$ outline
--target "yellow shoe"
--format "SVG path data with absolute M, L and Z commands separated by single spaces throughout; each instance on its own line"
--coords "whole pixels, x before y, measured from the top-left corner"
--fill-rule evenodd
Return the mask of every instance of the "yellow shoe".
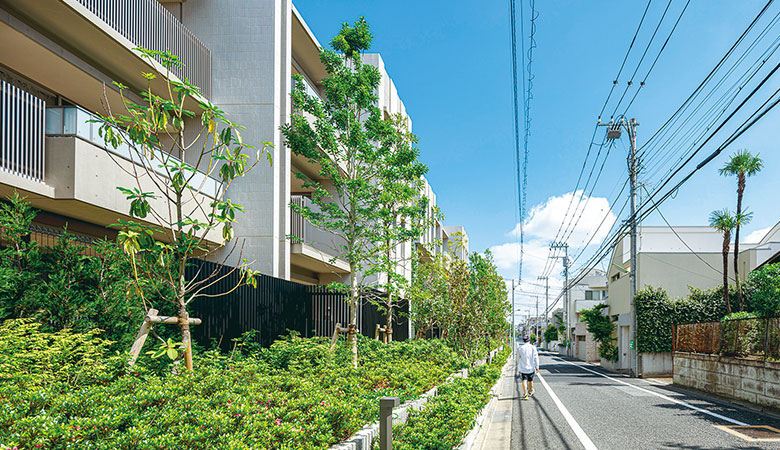
M 530 390 L 528 395 L 531 396 L 533 395 L 535 391 L 532 389 Z

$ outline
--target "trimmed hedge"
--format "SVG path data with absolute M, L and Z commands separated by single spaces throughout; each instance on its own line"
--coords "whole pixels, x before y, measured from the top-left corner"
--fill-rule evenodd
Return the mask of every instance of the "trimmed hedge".
M 450 450 L 459 445 L 468 431 L 473 427 L 476 417 L 490 399 L 489 391 L 501 375 L 501 371 L 512 349 L 507 347 L 494 358 L 493 362 L 470 370 L 468 378 L 458 378 L 440 387 L 437 395 L 420 410 L 411 412 L 408 421 L 394 429 L 393 449 L 401 450 Z
M 650 287 L 637 293 L 635 300 L 637 311 L 637 336 L 638 352 L 672 352 L 672 328 L 674 324 L 718 321 L 726 315 L 726 308 L 722 293 L 722 288 L 707 290 L 692 288 L 689 296 L 685 298 L 674 300 L 669 299 L 664 289 Z M 733 306 L 737 295 L 730 291 Z
M 124 363 L 127 356 L 107 353 L 108 343 L 91 333 L 43 332 L 39 324 L 28 320 L 9 320 L 0 325 L 0 432 L 0 448 L 41 449 L 239 449 L 324 449 L 377 419 L 379 397 L 397 396 L 404 400 L 413 399 L 444 380 L 450 373 L 468 365 L 439 339 L 383 344 L 363 337 L 359 340 L 361 363 L 358 369 L 350 367 L 351 352 L 344 342 L 331 354 L 328 339 L 286 338 L 261 351 L 244 354 L 237 352 L 232 358 L 212 351 L 202 355 L 193 373 L 169 374 L 170 366 L 159 369 L 144 358 L 129 372 Z

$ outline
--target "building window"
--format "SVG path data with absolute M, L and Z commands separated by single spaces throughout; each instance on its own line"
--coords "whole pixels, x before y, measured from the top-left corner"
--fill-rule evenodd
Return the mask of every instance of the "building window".
M 586 291 L 585 294 L 585 300 L 594 300 L 594 291 Z

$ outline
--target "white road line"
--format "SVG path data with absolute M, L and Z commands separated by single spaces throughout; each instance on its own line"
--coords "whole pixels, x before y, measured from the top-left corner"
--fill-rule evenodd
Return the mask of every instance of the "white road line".
M 597 371 L 589 369 L 583 365 L 560 359 L 562 361 L 594 374 L 598 375 L 624 385 L 629 386 L 640 391 L 654 395 L 668 401 L 711 416 L 735 425 L 743 426 L 747 426 L 748 424 L 701 408 L 659 393 L 651 391 L 635 385 L 606 375 Z
M 597 448 L 576 421 L 570 413 L 540 374 L 536 375 L 547 391 L 573 431 L 583 445 L 586 450 L 598 450 Z

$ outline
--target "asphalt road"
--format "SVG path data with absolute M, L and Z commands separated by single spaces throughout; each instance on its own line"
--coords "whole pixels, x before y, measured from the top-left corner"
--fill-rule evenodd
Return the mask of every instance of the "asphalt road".
M 626 377 L 579 361 L 562 358 L 557 355 L 540 353 L 540 374 L 546 385 L 537 376 L 534 383 L 535 395 L 528 400 L 521 402 L 522 391 L 519 378 L 515 384 L 512 417 L 512 449 L 620 449 L 780 449 L 780 442 L 756 442 L 746 440 L 718 427 L 736 425 L 766 425 L 780 430 L 780 419 L 749 409 L 701 396 L 667 385 Z

